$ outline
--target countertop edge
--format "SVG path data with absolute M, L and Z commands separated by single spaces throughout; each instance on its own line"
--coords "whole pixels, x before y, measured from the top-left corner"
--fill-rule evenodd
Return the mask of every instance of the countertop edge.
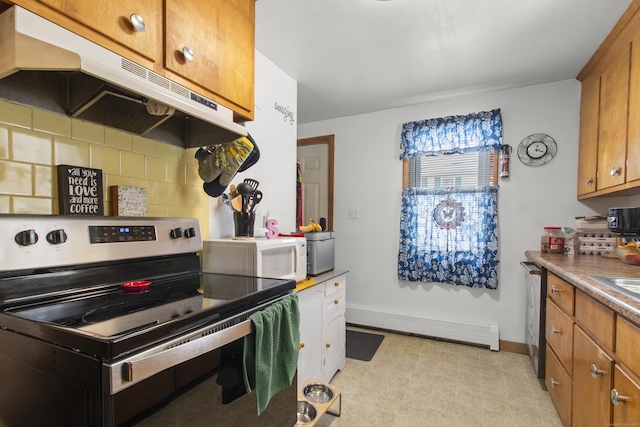
M 325 282 L 334 278 L 348 273 L 348 270 L 335 269 L 317 276 L 313 277 L 314 281 L 313 282 L 307 281 L 303 281 L 299 282 L 295 289 L 296 292 L 299 292 Z
M 640 326 L 640 301 L 589 278 L 589 276 L 628 277 L 640 277 L 640 267 L 625 264 L 616 259 L 603 258 L 598 255 L 577 255 L 549 254 L 528 250 L 524 252 L 527 259 L 538 264 L 562 279 L 566 281 L 604 305 L 636 324 Z

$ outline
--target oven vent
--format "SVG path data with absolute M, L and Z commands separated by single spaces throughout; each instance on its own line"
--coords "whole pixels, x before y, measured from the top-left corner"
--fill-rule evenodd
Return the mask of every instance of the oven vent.
M 181 341 L 173 343 L 165 348 L 165 350 L 177 347 L 190 342 L 194 339 L 198 339 L 221 331 L 229 328 L 243 322 L 248 320 L 250 315 L 254 312 L 249 312 L 251 313 L 242 314 L 226 322 L 214 325 L 213 327 L 208 329 L 204 331 L 197 337 L 190 336 Z

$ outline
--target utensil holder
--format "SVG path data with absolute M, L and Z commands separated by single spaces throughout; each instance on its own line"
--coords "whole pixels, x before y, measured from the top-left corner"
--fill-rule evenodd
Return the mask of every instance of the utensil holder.
M 254 237 L 254 232 L 255 212 L 242 212 L 234 211 L 234 219 L 235 237 Z

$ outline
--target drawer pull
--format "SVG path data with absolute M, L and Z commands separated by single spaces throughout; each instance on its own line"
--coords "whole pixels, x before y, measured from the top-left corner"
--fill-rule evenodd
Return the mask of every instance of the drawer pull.
M 339 282 L 335 282 L 334 285 L 335 287 L 339 287 L 340 285 L 340 283 Z
M 561 289 L 557 288 L 553 285 L 552 285 L 551 289 L 551 293 L 553 294 L 561 292 Z
M 555 387 L 560 385 L 560 383 L 554 380 L 553 377 L 550 377 L 550 382 L 552 387 Z
M 611 402 L 616 406 L 618 406 L 620 402 L 627 402 L 633 400 L 629 397 L 620 395 L 618 391 L 615 388 L 611 390 Z
M 607 372 L 606 371 L 597 369 L 597 366 L 594 364 L 592 364 L 590 368 L 591 375 L 594 379 L 598 377 L 598 375 L 603 375 Z
M 334 304 L 336 305 L 339 304 L 339 300 L 334 300 Z
M 329 343 L 327 343 L 326 346 L 326 348 L 330 348 L 331 344 Z
M 559 334 L 561 333 L 561 329 L 557 329 L 553 326 L 551 326 L 551 332 L 552 336 L 554 334 Z
M 300 348 L 304 348 L 305 346 L 305 344 L 304 343 L 300 343 Z

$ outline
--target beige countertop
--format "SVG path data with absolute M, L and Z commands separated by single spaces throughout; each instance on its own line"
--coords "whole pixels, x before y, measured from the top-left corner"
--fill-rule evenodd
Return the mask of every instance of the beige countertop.
M 559 277 L 565 280 L 606 306 L 635 323 L 640 325 L 640 299 L 636 299 L 622 292 L 615 290 L 589 278 L 589 276 L 617 277 L 626 278 L 640 278 L 640 266 L 626 264 L 614 258 L 604 258 L 598 255 L 571 255 L 542 253 L 538 251 L 526 251 L 525 255 L 529 260 L 537 263 Z

